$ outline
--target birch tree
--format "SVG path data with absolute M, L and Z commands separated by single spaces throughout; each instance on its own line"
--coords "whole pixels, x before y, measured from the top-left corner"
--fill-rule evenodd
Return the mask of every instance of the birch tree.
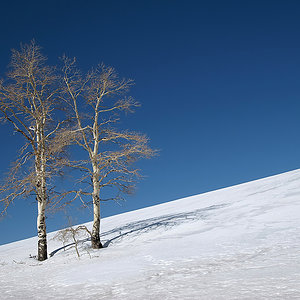
M 19 157 L 13 165 L 7 178 L 1 187 L 2 197 L 0 201 L 2 205 L 2 215 L 5 214 L 9 206 L 14 200 L 28 196 L 35 196 L 37 203 L 37 212 L 38 253 L 37 258 L 41 261 L 47 259 L 47 240 L 45 216 L 46 207 L 50 202 L 50 190 L 49 186 L 54 175 L 58 173 L 61 168 L 62 157 L 61 155 L 66 142 L 59 133 L 63 122 L 59 122 L 55 120 L 54 116 L 58 103 L 58 97 L 61 89 L 58 83 L 58 78 L 55 73 L 55 69 L 46 65 L 46 57 L 41 54 L 40 47 L 33 42 L 29 44 L 23 45 L 20 50 L 13 50 L 10 69 L 6 79 L 0 82 L 0 109 L 4 120 L 12 125 L 14 131 L 22 135 L 24 139 L 24 143 L 20 150 Z
M 75 198 L 84 195 L 91 195 L 93 210 L 93 224 L 91 242 L 93 248 L 103 248 L 100 239 L 100 202 L 107 200 L 117 200 L 122 198 L 122 194 L 130 194 L 134 189 L 136 180 L 141 174 L 134 164 L 139 158 L 151 158 L 155 153 L 148 145 L 148 138 L 142 134 L 118 129 L 119 112 L 133 112 L 133 109 L 139 105 L 134 99 L 126 95 L 133 83 L 131 79 L 120 79 L 113 68 L 102 65 L 84 75 L 76 68 L 75 61 L 64 56 L 63 74 L 65 89 L 65 100 L 68 104 L 76 123 L 71 135 L 74 141 L 86 154 L 85 159 L 73 161 L 71 165 L 83 172 L 82 181 L 89 181 L 91 186 L 89 190 L 84 189 L 72 191 L 76 194 Z M 115 194 L 109 199 L 103 199 L 102 190 L 109 187 L 115 188 Z

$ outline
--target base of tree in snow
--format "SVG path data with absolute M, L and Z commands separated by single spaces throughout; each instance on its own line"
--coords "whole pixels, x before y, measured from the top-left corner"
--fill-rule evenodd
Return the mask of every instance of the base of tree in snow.
M 91 239 L 91 244 L 93 249 L 99 249 L 103 248 L 103 246 L 101 242 L 100 243 L 100 238 L 99 236 L 95 237 L 92 236 Z

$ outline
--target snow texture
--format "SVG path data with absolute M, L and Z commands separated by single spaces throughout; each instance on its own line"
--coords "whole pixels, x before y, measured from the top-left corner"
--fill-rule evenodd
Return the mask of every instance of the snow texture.
M 33 238 L 0 246 L 0 299 L 199 299 L 300 299 L 300 169 L 290 172 L 227 188 L 166 203 L 159 205 L 103 219 L 101 224 L 104 249 L 96 250 L 91 249 L 85 235 L 81 236 L 79 246 L 80 258 L 77 257 L 74 247 L 70 245 L 64 248 L 62 242 L 54 238 L 55 233 L 49 233 L 48 238 L 49 252 L 53 255 L 42 263 L 28 256 L 36 254 L 37 239 Z

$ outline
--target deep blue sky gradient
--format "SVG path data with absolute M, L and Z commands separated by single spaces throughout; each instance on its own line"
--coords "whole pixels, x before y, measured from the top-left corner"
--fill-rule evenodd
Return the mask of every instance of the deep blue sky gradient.
M 160 149 L 160 156 L 150 161 L 144 161 L 139 164 L 146 178 L 138 185 L 137 193 L 120 206 L 114 203 L 103 204 L 102 216 L 107 216 L 276 174 L 300 167 L 300 141 L 299 137 L 300 119 L 300 1 L 166 1 L 11 1 L 1 3 L 0 18 L 1 41 L 0 54 L 0 75 L 4 76 L 10 57 L 10 49 L 19 47 L 20 42 L 28 42 L 33 38 L 42 46 L 51 63 L 55 64 L 58 57 L 65 53 L 69 56 L 76 56 L 82 69 L 87 70 L 100 62 L 114 66 L 121 76 L 133 78 L 137 82 L 130 94 L 143 104 L 134 114 L 127 116 L 122 123 L 126 128 L 143 132 L 149 135 L 152 147 Z M 17 201 L 10 209 L 8 215 L 0 224 L 0 244 L 36 235 L 36 204 L 33 200 Z M 4 177 L 10 163 L 16 156 L 18 139 L 9 126 L 1 126 L 0 169 Z M 62 214 L 47 218 L 48 231 L 56 230 L 67 224 Z M 80 223 L 91 220 L 91 214 L 74 208 L 74 223 Z

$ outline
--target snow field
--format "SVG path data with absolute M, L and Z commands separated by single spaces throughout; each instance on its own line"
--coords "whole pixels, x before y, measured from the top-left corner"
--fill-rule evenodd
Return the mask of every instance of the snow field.
M 290 172 L 235 186 L 158 205 L 103 219 L 101 224 L 102 228 L 102 241 L 107 247 L 98 251 L 90 249 L 88 241 L 82 235 L 79 249 L 81 256 L 79 260 L 72 245 L 62 249 L 62 242 L 54 239 L 55 233 L 50 233 L 48 237 L 49 253 L 55 253 L 47 261 L 39 262 L 28 256 L 36 254 L 36 237 L 26 240 L 0 246 L 0 299 L 167 299 L 300 299 L 300 169 Z

